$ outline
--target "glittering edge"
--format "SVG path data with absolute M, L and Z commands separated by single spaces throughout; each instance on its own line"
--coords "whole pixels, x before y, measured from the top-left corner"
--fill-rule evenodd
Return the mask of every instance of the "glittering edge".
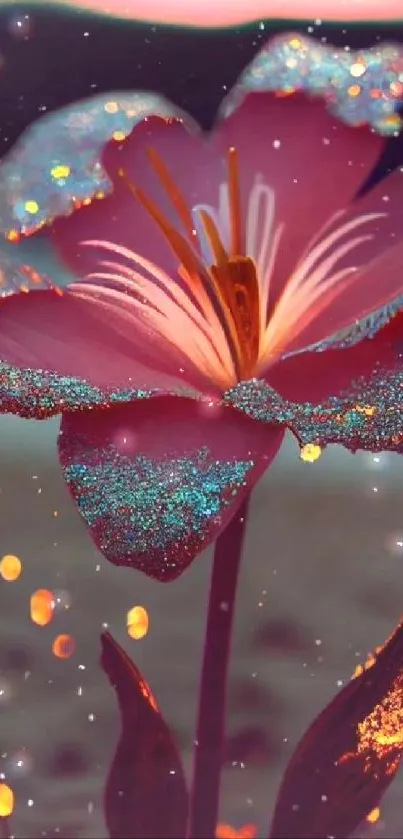
M 377 452 L 388 451 L 403 452 L 403 355 L 400 364 L 398 359 L 394 370 L 385 370 L 379 365 L 368 378 L 362 377 L 352 382 L 348 389 L 317 404 L 306 402 L 297 403 L 284 399 L 265 381 L 256 379 L 239 384 L 224 395 L 223 401 L 258 421 L 287 427 L 296 437 L 301 447 L 314 444 L 323 448 L 330 444 L 339 444 L 353 452 L 360 450 Z
M 9 242 L 18 242 L 21 235 L 29 236 L 58 217 L 68 215 L 95 199 L 102 199 L 112 192 L 113 185 L 102 163 L 104 147 L 112 140 L 122 143 L 140 122 L 151 116 L 185 121 L 190 131 L 200 131 L 193 119 L 163 97 L 150 93 L 138 91 L 130 93 L 118 92 L 94 96 L 42 117 L 26 130 L 11 150 L 0 162 L 0 232 Z
M 195 400 L 203 400 L 202 395 L 190 388 L 184 388 L 174 393 L 156 389 L 152 390 L 129 386 L 125 389 L 115 389 L 103 390 L 78 377 L 60 375 L 42 369 L 18 368 L 0 360 L 0 414 L 12 414 L 28 419 L 46 419 L 63 413 L 81 410 L 106 409 L 118 404 L 126 404 L 133 401 L 168 396 L 184 397 Z
M 164 98 L 145 92 L 113 93 L 93 97 L 41 118 L 25 132 L 15 146 L 0 163 L 0 231 L 9 240 L 16 241 L 21 234 L 28 236 L 60 215 L 65 215 L 96 198 L 103 199 L 113 187 L 101 163 L 103 148 L 112 139 L 122 142 L 141 120 L 153 115 L 168 119 L 181 119 L 196 130 L 200 130 L 193 120 Z M 347 51 L 318 43 L 314 39 L 292 33 L 274 37 L 262 48 L 242 74 L 238 83 L 222 104 L 218 117 L 224 118 L 235 110 L 249 92 L 271 91 L 285 96 L 300 91 L 323 98 L 337 118 L 353 126 L 367 124 L 383 135 L 398 134 L 403 123 L 396 110 L 399 99 L 403 97 L 403 46 L 385 43 L 363 51 Z
M 219 116 L 224 119 L 237 109 L 248 93 L 270 91 L 286 95 L 302 92 L 324 98 L 330 110 L 337 118 L 355 128 L 366 124 L 383 136 L 396 136 L 401 130 L 403 122 L 396 109 L 403 96 L 403 46 L 397 43 L 383 43 L 367 49 L 354 51 L 325 45 L 312 38 L 295 33 L 288 33 L 275 37 L 262 48 L 242 74 L 238 83 L 223 101 Z

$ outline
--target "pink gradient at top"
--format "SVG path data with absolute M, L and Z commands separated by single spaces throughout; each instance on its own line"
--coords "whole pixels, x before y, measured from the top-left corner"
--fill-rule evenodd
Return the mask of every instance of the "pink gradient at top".
M 390 0 L 383 4 L 376 0 L 218 0 L 146 0 L 106 0 L 70 0 L 66 5 L 92 10 L 97 13 L 116 17 L 171 24 L 205 27 L 221 27 L 241 24 L 262 19 L 289 19 L 342 21 L 403 20 L 402 0 Z

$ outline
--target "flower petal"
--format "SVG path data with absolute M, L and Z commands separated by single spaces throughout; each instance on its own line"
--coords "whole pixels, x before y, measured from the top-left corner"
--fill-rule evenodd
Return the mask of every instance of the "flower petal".
M 229 521 L 251 487 L 270 464 L 282 442 L 283 430 L 256 424 L 230 409 L 211 403 L 207 405 L 176 397 L 135 402 L 129 405 L 98 412 L 64 415 L 59 440 L 59 453 L 65 479 L 97 546 L 112 563 L 136 568 L 162 581 L 168 581 L 180 575 L 198 554 L 214 540 Z
M 254 183 L 262 180 L 275 192 L 275 225 L 285 224 L 270 286 L 270 306 L 274 304 L 302 253 L 312 238 L 333 215 L 344 208 L 363 184 L 378 158 L 385 142 L 366 128 L 356 129 L 345 126 L 327 112 L 325 103 L 300 96 L 292 98 L 276 98 L 272 93 L 249 94 L 231 115 L 219 123 L 213 134 L 212 146 L 217 156 L 225 156 L 230 145 L 238 149 L 244 212 L 247 208 L 246 200 Z
M 122 723 L 122 732 L 108 776 L 105 793 L 105 818 L 111 839 L 185 839 L 188 807 L 188 794 L 181 759 L 170 731 L 147 684 L 138 669 L 125 652 L 108 632 L 101 635 L 102 649 L 102 666 L 116 692 L 120 708 Z
M 143 191 L 177 227 L 178 218 L 148 157 L 149 147 L 155 150 L 183 194 L 188 206 L 207 205 L 218 207 L 220 184 L 228 180 L 227 164 L 228 148 L 235 145 L 239 153 L 240 179 L 245 215 L 250 191 L 256 181 L 262 179 L 274 190 L 276 199 L 276 223 L 286 223 L 275 271 L 284 283 L 308 241 L 328 217 L 345 206 L 365 180 L 379 155 L 384 141 L 376 134 L 346 127 L 329 115 L 323 102 L 311 101 L 303 96 L 287 101 L 269 93 L 250 94 L 231 116 L 221 121 L 210 137 L 202 137 L 192 120 L 167 120 L 160 117 L 149 117 L 137 126 L 124 144 L 110 143 L 106 148 L 103 163 L 114 186 L 113 195 L 82 209 L 68 218 L 58 220 L 53 227 L 56 244 L 63 257 L 79 276 L 94 270 L 101 258 L 99 251 L 81 246 L 83 240 L 106 240 L 115 242 L 149 258 L 173 276 L 177 273 L 178 259 L 173 255 L 154 221 L 134 197 L 127 184 L 128 180 Z M 127 180 L 119 178 L 119 170 L 125 170 Z M 328 188 L 330 180 L 338 186 Z
M 294 352 L 313 345 L 326 342 L 326 346 L 342 346 L 363 338 L 367 334 L 371 334 L 385 322 L 390 314 L 403 307 L 403 241 L 401 229 L 403 194 L 403 171 L 397 169 L 363 197 L 353 202 L 349 207 L 326 232 L 326 236 L 331 236 L 333 232 L 360 222 L 355 228 L 338 240 L 329 250 L 330 254 L 338 248 L 346 251 L 338 260 L 330 274 L 353 268 L 354 272 L 338 281 L 334 288 L 335 294 L 324 308 L 320 308 L 321 297 L 318 298 L 319 307 L 317 315 L 313 302 L 305 327 L 301 324 L 295 338 L 287 346 L 287 352 Z M 350 241 L 355 240 L 356 244 L 347 251 Z
M 366 664 L 315 720 L 301 740 L 286 770 L 278 796 L 269 839 L 321 839 L 329 836 L 347 839 L 376 806 L 397 772 L 403 753 L 402 725 L 403 721 L 402 689 L 403 683 L 402 655 L 403 651 L 403 628 L 401 623 L 383 648 L 370 658 Z
M 62 291 L 58 289 L 15 294 L 0 301 L 0 410 L 27 416 L 49 416 L 62 410 L 102 405 L 146 396 L 157 392 L 189 393 L 193 390 L 183 368 L 180 374 L 178 361 L 166 345 L 159 342 L 157 336 L 148 341 L 138 333 L 123 309 L 100 306 L 95 299 L 80 299 L 73 286 Z
M 256 419 L 270 423 L 277 422 L 290 428 L 302 444 L 315 443 L 324 446 L 330 443 L 340 443 L 353 452 L 360 449 L 375 451 L 387 450 L 401 452 L 403 439 L 403 315 L 399 315 L 373 338 L 364 341 L 348 349 L 306 353 L 285 360 L 271 370 L 266 382 L 258 381 L 241 384 L 226 395 L 224 400 Z
M 148 118 L 136 126 L 131 134 L 124 143 L 111 142 L 107 145 L 103 158 L 103 164 L 113 184 L 113 193 L 101 201 L 95 201 L 69 217 L 57 219 L 52 228 L 53 240 L 62 257 L 79 277 L 99 269 L 99 262 L 106 257 L 99 249 L 83 246 L 81 242 L 91 240 L 113 242 L 141 255 L 160 267 L 173 277 L 177 276 L 179 261 L 171 251 L 156 223 L 133 195 L 128 182 L 143 191 L 170 220 L 172 224 L 184 232 L 169 200 L 148 156 L 148 149 L 153 149 L 166 167 L 190 206 L 200 202 L 216 202 L 224 163 L 220 158 L 215 157 L 201 138 L 200 130 L 191 119 L 166 119 L 157 116 Z M 124 178 L 119 176 L 120 170 L 126 174 Z
M 114 137 L 125 137 L 138 122 L 153 114 L 168 118 L 181 115 L 179 109 L 163 98 L 152 93 L 138 92 L 101 94 L 72 104 L 59 110 L 42 116 L 26 130 L 11 150 L 0 162 L 0 231 L 14 240 L 20 232 L 28 236 L 58 216 L 70 213 L 87 200 L 110 192 L 112 185 L 101 163 L 101 155 L 106 143 Z

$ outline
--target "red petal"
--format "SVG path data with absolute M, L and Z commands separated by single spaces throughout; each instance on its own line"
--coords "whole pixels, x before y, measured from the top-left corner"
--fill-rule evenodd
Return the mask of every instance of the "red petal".
M 266 377 L 267 382 L 285 399 L 296 402 L 308 402 L 314 405 L 321 403 L 330 398 L 335 398 L 348 393 L 354 383 L 362 379 L 367 384 L 377 370 L 393 373 L 401 367 L 401 354 L 403 346 L 403 315 L 399 314 L 386 326 L 379 331 L 374 338 L 366 339 L 350 347 L 342 349 L 331 349 L 321 352 L 305 352 L 285 359 L 268 371 Z
M 3 409 L 24 413 L 20 408 L 27 396 L 23 383 L 19 389 L 15 371 L 32 375 L 31 401 L 37 403 L 45 394 L 51 402 L 49 393 L 51 381 L 54 402 L 59 392 L 59 407 L 78 407 L 82 404 L 100 404 L 102 395 L 112 391 L 124 390 L 128 397 L 140 391 L 182 392 L 190 378 L 179 373 L 177 360 L 166 345 L 161 346 L 157 335 L 148 341 L 136 329 L 125 308 L 100 305 L 96 298 L 85 300 L 76 296 L 74 285 L 62 291 L 50 290 L 16 294 L 0 301 L 0 396 L 5 405 Z M 92 388 L 101 391 L 91 399 L 88 393 Z M 75 384 L 75 398 L 71 395 Z
M 269 839 L 322 839 L 326 836 L 344 839 L 352 834 L 371 810 L 375 808 L 397 772 L 403 752 L 402 728 L 403 724 L 403 626 L 401 623 L 375 658 L 371 657 L 360 675 L 350 681 L 313 723 L 301 740 L 286 770 L 278 796 Z
M 59 443 L 60 458 L 65 478 L 98 547 L 110 561 L 118 565 L 129 565 L 163 581 L 174 579 L 218 536 L 239 507 L 246 495 L 274 458 L 283 439 L 283 431 L 273 426 L 256 423 L 230 408 L 173 397 L 157 397 L 106 410 L 64 415 Z
M 149 259 L 175 279 L 180 262 L 172 253 L 157 225 L 133 195 L 126 181 L 119 177 L 118 172 L 123 169 L 128 180 L 143 191 L 171 220 L 175 227 L 182 229 L 161 184 L 147 156 L 148 147 L 156 151 L 191 206 L 200 201 L 217 203 L 218 195 L 218 186 L 222 177 L 222 160 L 213 155 L 201 138 L 195 135 L 195 128 L 190 119 L 188 128 L 179 120 L 168 121 L 159 117 L 149 117 L 137 126 L 124 144 L 111 143 L 106 147 L 103 162 L 114 185 L 113 193 L 105 198 L 81 209 L 67 218 L 58 219 L 52 227 L 53 239 L 63 258 L 76 274 L 80 277 L 89 272 L 99 269 L 99 258 L 106 259 L 105 254 L 81 245 L 84 240 L 104 240 L 123 245 Z
M 345 280 L 341 279 L 335 288 L 335 296 L 330 298 L 324 309 L 320 308 L 320 299 L 308 312 L 305 328 L 301 318 L 300 330 L 295 337 L 291 337 L 287 345 L 287 352 L 294 352 L 332 338 L 338 334 L 356 330 L 356 326 L 403 296 L 403 241 L 401 233 L 401 222 L 403 195 L 403 179 L 401 170 L 396 170 L 362 198 L 353 202 L 327 231 L 327 235 L 347 224 L 354 223 L 360 218 L 367 218 L 366 222 L 347 233 L 321 257 L 323 258 L 340 246 L 350 242 L 357 236 L 363 240 L 338 260 L 330 274 L 353 267 L 356 271 Z
M 289 98 L 277 98 L 269 92 L 248 95 L 242 105 L 228 118 L 220 123 L 213 136 L 212 145 L 217 156 L 225 157 L 229 146 L 234 146 L 238 149 L 245 214 L 246 208 L 245 201 L 253 184 L 260 178 L 275 192 L 275 224 L 285 224 L 271 285 L 271 305 L 281 291 L 297 261 L 310 240 L 336 211 L 343 210 L 362 186 L 380 154 L 385 141 L 368 129 L 354 129 L 343 124 L 328 112 L 323 101 L 311 100 L 304 96 Z
M 188 794 L 181 760 L 170 731 L 159 710 L 150 689 L 136 666 L 108 632 L 101 635 L 102 647 L 102 666 L 117 695 L 122 719 L 122 732 L 108 778 L 105 793 L 105 817 L 111 839 L 185 839 L 188 805 Z
M 246 224 L 247 202 L 251 189 L 259 177 L 274 190 L 276 201 L 276 225 L 282 221 L 286 225 L 276 266 L 274 285 L 278 289 L 285 282 L 307 242 L 334 212 L 345 207 L 364 182 L 379 156 L 385 141 L 367 129 L 351 129 L 328 114 L 324 103 L 299 96 L 292 100 L 277 98 L 273 93 L 249 94 L 232 116 L 220 122 L 210 137 L 199 136 L 193 122 L 168 121 L 157 117 L 148 118 L 138 125 L 124 144 L 110 143 L 105 150 L 104 164 L 114 184 L 114 194 L 54 223 L 53 229 L 56 245 L 71 268 L 81 277 L 99 264 L 100 252 L 79 246 L 86 239 L 105 239 L 128 247 L 161 266 L 173 277 L 177 275 L 178 259 L 174 257 L 154 222 L 118 175 L 122 168 L 130 181 L 143 190 L 178 228 L 178 219 L 146 154 L 148 147 L 152 147 L 164 162 L 191 209 L 198 204 L 209 204 L 218 209 L 220 184 L 228 180 L 227 159 L 229 146 L 235 146 L 239 153 L 243 215 Z

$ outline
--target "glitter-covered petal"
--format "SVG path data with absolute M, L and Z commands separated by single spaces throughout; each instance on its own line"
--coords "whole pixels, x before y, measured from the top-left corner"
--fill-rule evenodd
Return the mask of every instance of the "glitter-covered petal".
M 330 350 L 325 353 L 308 353 L 288 359 L 273 368 L 266 382 L 256 381 L 240 384 L 225 396 L 225 401 L 257 420 L 288 426 L 296 435 L 302 445 L 312 443 L 324 446 L 330 443 L 343 444 L 348 450 L 392 451 L 403 452 L 403 315 L 399 315 L 374 337 L 345 350 Z
M 106 143 L 115 137 L 117 141 L 125 138 L 139 122 L 152 114 L 168 119 L 180 115 L 179 109 L 162 97 L 143 92 L 121 93 L 117 92 L 95 96 L 44 116 L 27 129 L 12 149 L 0 162 L 0 231 L 6 235 L 22 233 L 29 235 L 58 216 L 68 214 L 90 198 L 103 196 L 111 191 L 112 185 L 101 159 Z
M 271 92 L 249 94 L 231 115 L 220 121 L 212 136 L 212 145 L 217 155 L 225 155 L 229 146 L 236 146 L 238 153 L 243 197 L 244 203 L 253 184 L 260 180 L 273 190 L 275 202 L 275 226 L 284 225 L 270 286 L 270 305 L 274 303 L 311 239 L 318 234 L 325 222 L 349 203 L 364 183 L 377 160 L 385 142 L 367 128 L 353 129 L 344 125 L 328 112 L 323 102 L 300 96 L 292 98 L 276 98 Z
M 210 403 L 200 404 L 185 399 L 164 397 L 98 412 L 64 415 L 59 440 L 60 459 L 65 479 L 98 548 L 113 564 L 130 566 L 162 581 L 169 581 L 180 575 L 198 554 L 212 542 L 228 522 L 251 487 L 270 464 L 282 441 L 283 430 L 257 424 L 231 409 Z
M 172 352 L 155 335 L 147 342 L 127 316 L 123 308 L 102 306 L 96 301 L 77 297 L 74 285 L 66 289 L 49 289 L 11 295 L 0 301 L 0 410 L 27 416 L 44 417 L 68 409 L 83 408 L 150 395 L 157 392 L 172 393 L 195 392 L 183 369 L 179 374 L 179 366 Z

